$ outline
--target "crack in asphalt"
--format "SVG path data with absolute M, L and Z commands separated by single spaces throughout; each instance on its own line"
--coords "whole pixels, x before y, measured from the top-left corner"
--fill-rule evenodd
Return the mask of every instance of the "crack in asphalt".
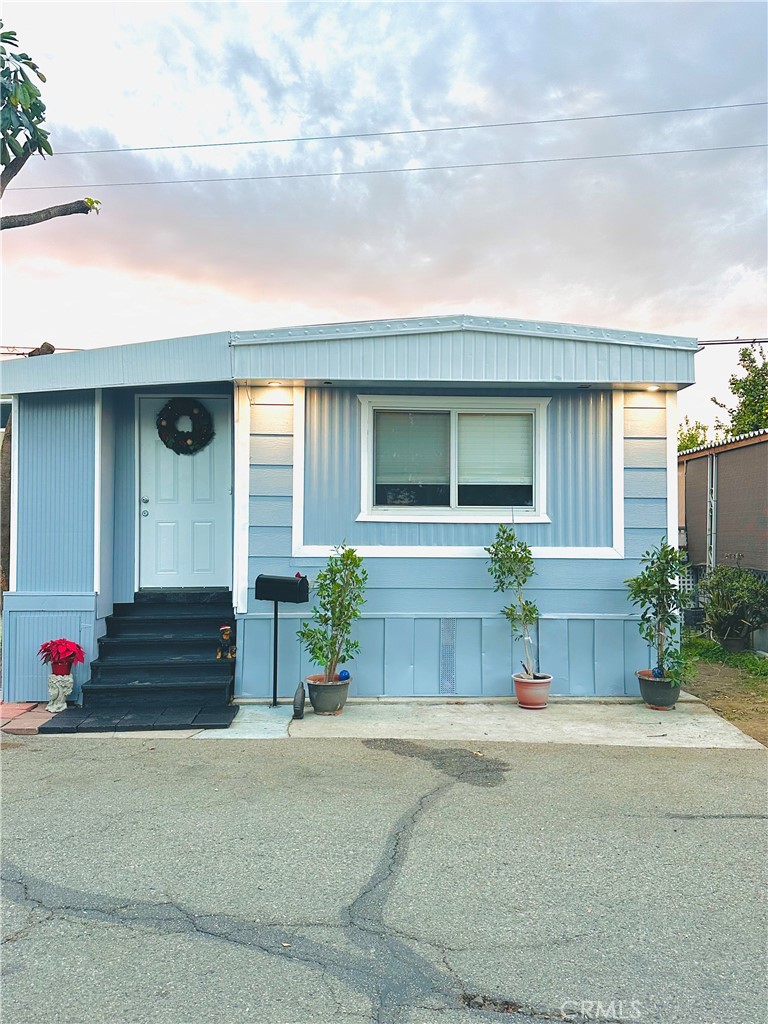
M 113 903 L 106 895 L 83 892 L 28 876 L 19 868 L 8 864 L 3 874 L 5 896 L 14 902 L 47 912 L 46 918 L 29 923 L 5 941 L 17 941 L 39 924 L 56 918 L 129 927 L 144 926 L 159 932 L 196 935 L 305 965 L 322 971 L 329 994 L 341 1014 L 345 1010 L 329 984 L 333 978 L 370 1001 L 370 1019 L 377 1024 L 396 1024 L 407 1012 L 430 1003 L 432 1012 L 460 1011 L 489 1020 L 522 1021 L 557 1019 L 553 1011 L 529 1007 L 502 995 L 480 995 L 464 991 L 460 977 L 448 962 L 450 948 L 398 932 L 384 921 L 387 903 L 401 875 L 417 825 L 428 810 L 457 783 L 486 787 L 502 785 L 508 766 L 498 759 L 483 757 L 462 748 L 433 748 L 409 741 L 371 740 L 364 745 L 399 756 L 419 758 L 447 777 L 426 793 L 399 819 L 386 838 L 376 869 L 351 903 L 341 913 L 340 921 L 280 924 L 244 920 L 226 915 L 198 914 L 174 900 Z M 339 930 L 353 949 L 336 949 L 305 934 L 321 927 Z M 428 946 L 440 958 L 437 965 L 419 951 L 418 946 Z
M 768 815 L 762 814 L 728 813 L 721 814 L 669 813 L 664 817 L 679 820 L 768 820 Z

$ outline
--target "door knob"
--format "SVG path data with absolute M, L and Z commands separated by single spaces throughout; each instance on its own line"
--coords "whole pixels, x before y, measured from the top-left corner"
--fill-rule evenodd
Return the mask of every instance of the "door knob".
M 141 501 L 143 504 L 147 504 L 149 501 L 148 497 L 142 496 Z

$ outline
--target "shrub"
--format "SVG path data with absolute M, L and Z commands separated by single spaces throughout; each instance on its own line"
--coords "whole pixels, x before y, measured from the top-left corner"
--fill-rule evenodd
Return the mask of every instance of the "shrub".
M 703 623 L 704 630 L 713 638 L 720 642 L 746 639 L 756 629 L 768 622 L 768 585 L 753 573 L 740 567 L 722 565 L 714 568 L 699 584 L 699 593 L 705 607 Z

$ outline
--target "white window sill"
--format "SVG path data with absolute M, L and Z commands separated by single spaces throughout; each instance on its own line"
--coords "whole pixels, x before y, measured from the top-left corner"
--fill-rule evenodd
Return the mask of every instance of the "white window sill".
M 385 522 L 478 524 L 487 523 L 500 523 L 520 525 L 530 523 L 551 523 L 550 517 L 545 514 L 514 512 L 479 512 L 447 510 L 443 513 L 433 511 L 411 512 L 401 512 L 384 509 L 370 512 L 362 512 L 356 516 L 356 522 Z

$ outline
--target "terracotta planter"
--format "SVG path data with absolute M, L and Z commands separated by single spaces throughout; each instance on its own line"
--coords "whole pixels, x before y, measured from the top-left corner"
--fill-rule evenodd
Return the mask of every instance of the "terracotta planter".
M 74 658 L 64 661 L 51 662 L 51 674 L 58 676 L 66 676 L 71 674 L 72 667 L 74 660 Z
M 322 715 L 337 715 L 341 714 L 347 699 L 351 678 L 343 681 L 336 675 L 333 682 L 324 682 L 324 673 L 307 676 L 306 681 L 310 700 L 315 714 Z
M 680 695 L 680 686 L 672 686 L 665 680 L 654 677 L 652 670 L 646 669 L 635 672 L 640 685 L 641 697 L 649 709 L 660 711 L 672 711 Z
M 519 706 L 526 709 L 542 709 L 547 706 L 552 677 L 551 675 L 536 673 L 533 679 L 516 673 L 513 677 L 515 692 Z

